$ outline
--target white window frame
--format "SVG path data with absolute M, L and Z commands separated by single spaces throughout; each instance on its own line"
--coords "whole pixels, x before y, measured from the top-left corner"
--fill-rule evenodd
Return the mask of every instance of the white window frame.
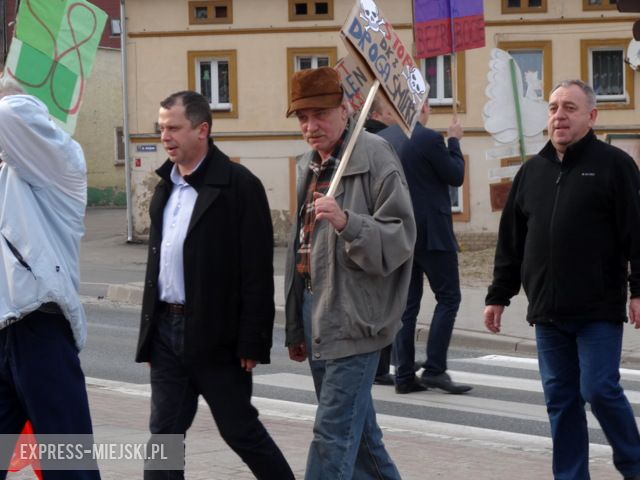
M 289 0 L 289 21 L 314 20 L 333 20 L 334 16 L 334 0 L 324 0 L 323 3 L 326 3 L 328 10 L 326 14 L 320 14 L 316 13 L 315 4 L 315 0 Z M 306 4 L 307 8 L 307 13 L 298 15 L 296 13 L 296 3 Z
M 200 93 L 202 92 L 201 78 L 201 64 L 208 62 L 211 64 L 211 72 L 210 76 L 211 88 L 211 99 L 210 108 L 214 111 L 232 111 L 232 102 L 219 102 L 218 95 L 218 62 L 226 62 L 230 73 L 231 64 L 230 60 L 226 58 L 210 57 L 197 57 L 195 60 L 195 64 L 194 68 L 195 74 L 196 91 Z M 228 85 L 229 95 L 231 98 L 231 85 Z
M 588 51 L 588 62 L 589 84 L 594 86 L 593 53 L 599 51 L 618 51 L 622 53 L 621 57 L 620 72 L 622 79 L 622 93 L 615 95 L 598 95 L 596 92 L 596 98 L 597 102 L 626 102 L 629 100 L 627 96 L 627 89 L 624 60 L 625 58 L 625 51 L 623 47 L 609 46 L 604 46 L 598 47 L 590 47 Z
M 300 63 L 303 58 L 311 58 L 311 66 L 310 68 L 314 69 L 319 68 L 318 65 L 319 59 L 326 59 L 327 66 L 331 66 L 331 58 L 327 55 L 295 55 L 295 71 L 299 71 L 302 70 Z
M 459 187 L 449 186 L 449 190 L 451 193 L 451 190 L 455 190 L 457 195 L 458 201 L 458 205 L 457 206 L 452 203 L 451 208 L 452 213 L 462 213 L 463 211 L 463 190 L 462 186 Z
M 615 3 L 610 0 L 601 0 L 601 4 L 590 4 L 588 0 L 583 0 L 583 11 L 595 11 L 610 10 L 614 10 L 617 8 Z
M 450 54 L 437 56 L 436 72 L 437 80 L 436 90 L 437 89 L 435 98 L 429 98 L 429 106 L 452 106 L 453 102 L 452 97 L 444 97 L 445 79 L 444 56 L 452 57 Z M 420 63 L 423 76 L 423 78 L 426 78 L 426 60 L 422 59 Z M 451 62 L 454 62 L 453 58 L 451 58 Z
M 120 36 L 121 34 L 121 23 L 120 19 L 111 19 L 110 22 L 110 35 L 113 36 Z
M 547 12 L 547 0 L 541 0 L 541 5 L 538 7 L 533 6 L 529 6 L 529 0 L 521 0 L 520 6 L 516 7 L 508 7 L 508 0 L 502 0 L 502 14 L 517 13 L 543 13 Z

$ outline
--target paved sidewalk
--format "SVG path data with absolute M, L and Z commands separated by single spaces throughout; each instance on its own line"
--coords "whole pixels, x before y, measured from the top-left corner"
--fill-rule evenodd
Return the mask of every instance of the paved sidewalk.
M 523 435 L 513 434 L 518 441 L 510 443 L 508 434 L 498 436 L 488 430 L 464 426 L 451 427 L 429 421 L 378 415 L 378 420 L 383 430 L 385 443 L 404 480 L 446 479 L 451 480 L 499 480 L 509 478 L 524 480 L 537 480 L 550 477 L 550 441 L 540 437 L 530 436 L 530 444 L 522 445 Z M 120 385 L 115 382 L 88 379 L 90 403 L 97 440 L 125 441 L 132 436 L 146 433 L 149 405 L 148 386 Z M 235 454 L 222 442 L 207 407 L 201 402 L 195 421 L 187 436 L 186 457 L 186 478 L 190 480 L 247 480 L 255 478 Z M 262 420 L 290 463 L 297 479 L 303 478 L 307 451 L 311 436 L 315 406 L 258 398 L 253 402 L 261 413 Z M 610 461 L 609 447 L 592 446 L 590 463 L 591 479 L 605 480 L 619 477 Z M 102 480 L 128 480 L 142 478 L 142 464 L 100 461 Z M 34 480 L 31 470 L 8 475 L 8 480 Z
M 440 423 L 379 414 L 379 422 L 384 432 L 385 443 L 405 480 L 441 479 L 456 480 L 499 480 L 509 478 L 532 480 L 551 477 L 550 441 L 542 437 L 512 434 L 465 426 L 446 425 Z M 115 301 L 139 302 L 146 256 L 146 246 L 125 243 L 126 220 L 124 210 L 96 210 L 87 212 L 87 234 L 82 246 L 82 294 L 88 296 L 107 297 Z M 96 437 L 124 438 L 130 433 L 146 433 L 149 408 L 148 386 L 125 384 L 96 379 L 88 379 L 88 388 Z M 493 335 L 484 331 L 481 321 L 484 292 L 479 289 L 465 289 L 453 341 L 454 345 L 503 351 L 534 352 L 533 329 L 524 322 L 525 300 L 519 296 L 507 311 L 503 335 Z M 233 480 L 254 478 L 236 455 L 221 441 L 207 407 L 202 404 L 187 438 L 187 478 L 193 480 Z M 303 478 L 306 455 L 312 434 L 315 406 L 260 398 L 254 400 L 263 421 L 291 464 L 298 478 Z M 591 475 L 594 480 L 620 478 L 610 462 L 610 448 L 602 446 L 591 446 Z M 110 462 L 102 465 L 102 478 L 106 480 L 141 479 L 141 465 L 123 465 Z M 628 330 L 624 344 L 625 361 L 637 362 L 640 342 L 640 333 Z M 280 308 L 283 303 L 282 287 L 284 248 L 276 250 L 276 302 Z M 420 316 L 419 340 L 423 340 L 433 305 L 426 297 Z M 33 480 L 33 474 L 21 472 L 7 476 L 9 480 Z

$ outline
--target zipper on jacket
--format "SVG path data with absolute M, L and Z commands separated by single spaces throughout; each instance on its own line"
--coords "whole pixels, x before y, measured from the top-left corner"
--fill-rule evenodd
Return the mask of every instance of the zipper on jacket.
M 556 302 L 557 290 L 554 279 L 555 277 L 553 270 L 553 240 L 554 236 L 553 233 L 554 229 L 556 212 L 560 193 L 560 185 L 564 174 L 562 162 L 558 161 L 560 165 L 560 171 L 555 182 L 556 187 L 550 221 L 549 236 L 549 273 L 551 277 L 552 294 L 551 299 L 551 306 L 555 313 L 556 307 Z
M 35 275 L 32 270 L 29 264 L 25 261 L 23 257 L 17 249 L 7 238 L 3 236 L 3 237 L 9 248 L 19 263 L 28 271 L 35 277 Z
M 562 179 L 563 173 L 563 171 L 561 170 L 556 180 L 556 185 L 559 185 Z M 555 202 L 554 204 L 554 212 L 555 210 Z

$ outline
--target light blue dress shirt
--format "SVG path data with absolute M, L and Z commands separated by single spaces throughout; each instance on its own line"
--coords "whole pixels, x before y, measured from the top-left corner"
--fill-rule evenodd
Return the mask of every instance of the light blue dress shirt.
M 160 264 L 160 270 L 158 282 L 160 300 L 167 303 L 184 304 L 186 299 L 185 290 L 183 258 L 183 249 L 186 236 L 198 193 L 192 186 L 188 184 L 180 174 L 176 165 L 174 165 L 170 175 L 173 186 L 172 192 L 163 212 L 163 225 Z M 196 171 L 202 163 L 203 159 L 198 164 L 192 173 Z

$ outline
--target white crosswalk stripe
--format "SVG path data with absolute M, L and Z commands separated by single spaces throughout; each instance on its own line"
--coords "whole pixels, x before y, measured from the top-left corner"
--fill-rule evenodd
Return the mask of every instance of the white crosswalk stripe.
M 488 355 L 479 357 L 460 359 L 456 362 L 485 365 L 521 369 L 538 372 L 538 362 L 535 358 L 498 355 Z M 620 371 L 622 380 L 635 381 L 640 381 L 640 370 L 625 368 L 621 368 Z
M 548 419 L 542 393 L 542 387 L 538 374 L 537 360 L 533 358 L 502 355 L 488 355 L 478 357 L 457 359 L 451 362 L 456 367 L 448 372 L 456 382 L 473 385 L 475 390 L 466 395 L 448 395 L 436 390 L 405 395 L 397 395 L 392 387 L 373 385 L 373 395 L 376 402 L 423 408 L 427 411 L 439 410 L 470 415 L 507 419 L 507 423 L 513 422 L 534 422 L 543 430 L 547 429 Z M 313 383 L 310 376 L 301 374 L 283 373 L 256 375 L 253 382 L 259 385 L 313 392 Z M 529 442 L 531 435 L 520 432 L 486 429 L 489 435 L 496 441 L 521 441 L 523 446 Z M 430 427 L 437 423 L 441 431 L 450 429 L 452 435 L 458 435 L 458 429 L 477 428 L 472 425 L 454 425 L 445 422 L 431 421 Z M 599 443 L 592 443 L 591 454 L 610 459 L 610 449 L 602 439 Z M 623 382 L 640 381 L 640 371 L 629 369 L 621 369 Z M 640 392 L 627 387 L 625 391 L 630 403 L 640 404 Z M 587 419 L 590 430 L 601 432 L 599 424 L 593 415 L 588 410 Z M 548 442 L 548 437 L 533 436 Z M 538 403 L 532 402 L 532 395 Z M 640 422 L 640 418 L 636 418 L 636 422 Z
M 383 431 L 404 432 L 410 434 L 478 445 L 488 445 L 499 450 L 525 449 L 532 452 L 537 451 L 550 455 L 551 449 L 551 440 L 541 436 L 482 428 L 466 425 L 453 424 L 377 413 L 378 422 Z M 316 405 L 259 397 L 254 397 L 252 402 L 260 412 L 261 416 L 268 416 L 306 421 L 312 424 L 315 417 Z M 306 390 L 313 389 L 311 378 L 305 375 L 285 374 L 255 376 L 253 383 Z M 150 385 L 129 383 L 86 377 L 87 385 L 125 394 L 146 397 L 150 396 Z M 610 463 L 611 449 L 606 445 L 591 444 L 590 449 L 590 463 Z M 374 395 L 377 400 L 387 396 L 391 389 L 374 386 Z M 420 404 L 419 400 L 409 394 L 402 397 L 403 402 Z M 441 395 L 443 403 L 445 396 L 448 400 L 465 398 L 459 396 Z M 200 405 L 205 408 L 204 400 L 200 399 Z
M 495 398 L 489 398 L 477 397 L 472 394 L 464 395 L 445 395 L 435 390 L 409 395 L 397 395 L 392 388 L 374 385 L 373 391 L 374 398 L 379 401 L 385 401 L 429 408 L 436 408 L 516 419 L 544 422 L 548 421 L 545 405 L 525 404 L 520 402 L 506 401 Z M 477 386 L 514 389 L 530 392 L 542 392 L 540 381 L 458 371 L 449 372 L 456 382 Z M 314 387 L 311 377 L 303 375 L 286 373 L 263 375 L 254 377 L 254 383 L 264 385 L 283 388 L 292 388 L 312 392 Z M 588 423 L 591 428 L 600 429 L 598 422 L 591 413 L 587 412 Z M 640 397 L 640 392 L 627 392 L 627 396 Z M 640 422 L 640 417 L 635 420 Z
M 474 391 L 463 395 L 450 395 L 434 390 L 405 395 L 397 395 L 393 387 L 373 385 L 373 394 L 378 409 L 378 420 L 383 430 L 406 431 L 416 435 L 444 437 L 457 441 L 465 440 L 472 443 L 489 444 L 507 449 L 518 448 L 550 452 L 552 442 L 543 432 L 548 432 L 548 420 L 535 358 L 501 355 L 487 355 L 470 358 L 460 358 L 449 361 L 453 368 L 448 372 L 456 382 L 473 385 Z M 314 397 L 313 381 L 309 373 L 257 373 L 253 378 L 257 392 L 289 390 L 297 392 L 307 400 L 298 402 L 255 396 L 253 402 L 263 415 L 302 420 L 312 422 L 315 415 L 315 404 L 309 403 Z M 596 420 L 589 411 L 586 419 L 596 438 L 590 445 L 590 461 L 611 463 L 611 449 L 607 444 Z M 138 385 L 87 378 L 87 383 L 128 394 L 149 396 L 149 385 Z M 631 403 L 640 405 L 640 385 L 631 384 L 624 390 Z M 621 369 L 623 383 L 640 382 L 640 370 Z M 279 398 L 294 398 L 293 394 L 280 394 Z M 495 425 L 505 425 L 497 430 Z

